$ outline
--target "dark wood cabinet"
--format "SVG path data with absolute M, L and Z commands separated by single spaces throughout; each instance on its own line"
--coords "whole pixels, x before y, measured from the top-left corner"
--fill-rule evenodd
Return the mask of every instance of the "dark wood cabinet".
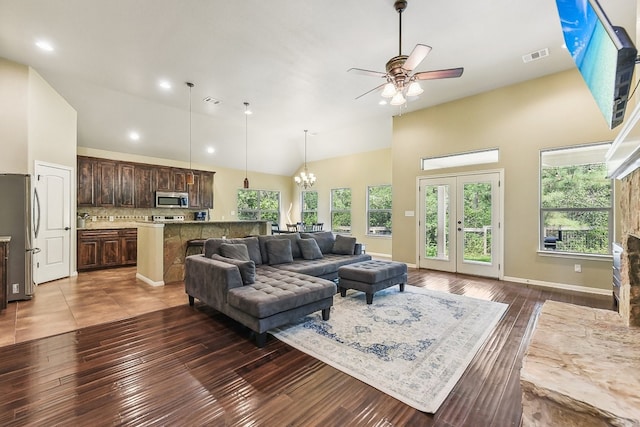
M 97 165 L 98 176 L 97 183 L 98 188 L 96 205 L 102 207 L 116 207 L 116 193 L 117 171 L 116 162 L 104 160 L 100 160 Z
M 77 267 L 78 271 L 94 269 L 117 267 L 128 265 L 135 265 L 137 260 L 137 229 L 109 229 L 107 230 L 79 230 L 77 240 Z
M 77 157 L 77 204 L 79 207 L 84 206 L 96 206 L 95 190 L 97 173 L 96 168 L 97 163 L 95 159 L 84 157 Z
M 190 200 L 189 208 L 213 208 L 213 182 L 215 172 L 203 171 L 194 171 L 194 185 L 187 185 L 187 175 L 190 171 L 186 169 L 119 161 L 82 156 L 78 156 L 77 163 L 77 207 L 99 207 L 154 208 L 155 191 L 165 191 L 188 192 Z
M 175 169 L 173 173 L 174 186 L 172 191 L 181 192 L 187 192 L 187 186 L 186 179 L 187 171 L 179 169 Z
M 136 178 L 137 168 L 135 168 L 133 164 L 123 163 L 118 163 L 118 180 L 116 204 L 121 207 L 136 207 L 136 197 L 135 193 L 136 187 Z
M 122 265 L 135 265 L 137 261 L 137 229 L 127 229 L 125 230 L 121 230 L 120 240 L 121 248 L 121 257 L 120 257 Z
M 213 208 L 213 193 L 214 177 L 214 173 L 210 172 L 201 172 L 200 188 L 201 200 L 201 208 L 205 208 L 209 209 Z
M 164 167 L 159 167 L 155 169 L 155 190 L 162 191 L 174 191 L 174 185 L 173 172 L 172 168 Z
M 199 172 L 193 170 L 193 176 L 194 180 L 193 184 L 189 185 L 188 184 L 189 206 L 191 208 L 201 208 L 201 193 L 200 189 L 201 181 L 201 176 Z
M 135 167 L 135 189 L 136 207 L 141 208 L 150 208 L 154 207 L 154 193 L 153 168 L 139 165 Z
M 9 251 L 9 243 L 6 241 L 0 241 L 0 305 L 0 311 L 6 309 L 8 300 L 8 284 L 7 280 L 8 276 L 7 271 Z

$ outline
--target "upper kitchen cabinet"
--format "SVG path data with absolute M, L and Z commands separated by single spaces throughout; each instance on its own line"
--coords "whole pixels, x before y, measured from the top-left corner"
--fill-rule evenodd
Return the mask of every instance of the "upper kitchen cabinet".
M 213 209 L 213 198 L 214 172 L 210 172 L 202 171 L 201 174 L 201 179 L 200 183 L 201 191 L 201 208 Z
M 136 188 L 137 170 L 133 164 L 125 163 L 118 163 L 118 180 L 116 204 L 121 207 L 135 207 L 137 199 L 136 194 Z
M 140 165 L 136 165 L 135 170 L 135 189 L 136 207 L 141 208 L 150 208 L 154 207 L 154 179 L 153 181 L 154 171 L 152 167 Z
M 97 161 L 97 177 L 97 206 L 104 207 L 116 207 L 116 198 L 117 166 L 115 161 L 103 160 L 102 159 Z
M 79 207 L 84 206 L 96 206 L 95 190 L 96 186 L 95 179 L 97 177 L 96 166 L 97 164 L 96 159 L 78 156 L 77 161 L 77 181 L 78 185 L 77 192 L 77 204 Z
M 160 191 L 174 191 L 174 186 L 173 169 L 168 167 L 159 167 L 155 169 L 155 190 Z
M 188 192 L 190 201 L 189 208 L 213 208 L 213 182 L 215 172 L 203 171 L 194 171 L 195 184 L 187 186 L 186 181 L 186 176 L 189 171 L 185 169 L 137 163 L 78 156 L 77 163 L 77 181 L 78 207 L 109 207 L 154 208 L 154 191 L 165 191 Z

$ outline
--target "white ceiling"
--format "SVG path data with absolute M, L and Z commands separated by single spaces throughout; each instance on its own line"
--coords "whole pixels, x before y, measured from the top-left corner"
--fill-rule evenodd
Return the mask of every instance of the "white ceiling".
M 453 0 L 411 0 L 403 16 L 402 54 L 409 54 L 417 42 L 434 48 L 416 71 L 465 67 L 462 78 L 422 82 L 425 92 L 405 108 L 378 105 L 379 92 L 353 99 L 381 83 L 379 79 L 346 72 L 352 67 L 383 71 L 386 60 L 398 54 L 398 18 L 391 0 L 179 0 L 0 0 L 0 56 L 35 68 L 78 112 L 78 146 L 171 159 L 189 161 L 189 92 L 185 82 L 192 81 L 192 163 L 245 169 L 245 121 L 243 101 L 249 102 L 254 114 L 248 118 L 248 170 L 291 176 L 304 160 L 304 129 L 309 129 L 308 162 L 391 146 L 391 116 L 423 108 L 571 68 L 574 64 L 564 48 L 554 0 L 493 0 L 489 2 Z M 600 0 L 612 22 L 635 34 L 635 0 Z M 547 47 L 551 56 L 525 65 L 522 55 Z M 56 49 L 45 53 L 34 42 L 47 39 Z M 169 91 L 160 90 L 158 83 L 164 79 L 174 84 Z M 142 138 L 135 143 L 127 137 L 131 129 L 139 132 Z M 207 95 L 222 101 L 218 106 L 202 102 Z M 208 146 L 216 148 L 213 155 L 205 153 Z

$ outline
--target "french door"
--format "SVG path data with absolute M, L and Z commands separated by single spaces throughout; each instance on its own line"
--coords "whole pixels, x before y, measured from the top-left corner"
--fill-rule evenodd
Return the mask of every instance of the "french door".
M 419 198 L 420 210 L 419 267 L 451 272 L 501 278 L 502 248 L 501 207 L 501 172 L 489 172 L 435 177 L 419 179 Z

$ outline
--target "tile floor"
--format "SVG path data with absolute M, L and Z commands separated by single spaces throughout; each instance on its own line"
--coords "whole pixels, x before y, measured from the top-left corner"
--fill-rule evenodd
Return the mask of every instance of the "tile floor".
M 182 282 L 155 287 L 136 279 L 136 267 L 120 268 L 79 273 L 77 277 L 67 278 L 42 284 L 37 287 L 33 298 L 28 301 L 10 302 L 6 310 L 0 312 L 0 346 L 7 345 L 58 334 L 97 324 L 123 319 L 145 313 L 188 303 Z

